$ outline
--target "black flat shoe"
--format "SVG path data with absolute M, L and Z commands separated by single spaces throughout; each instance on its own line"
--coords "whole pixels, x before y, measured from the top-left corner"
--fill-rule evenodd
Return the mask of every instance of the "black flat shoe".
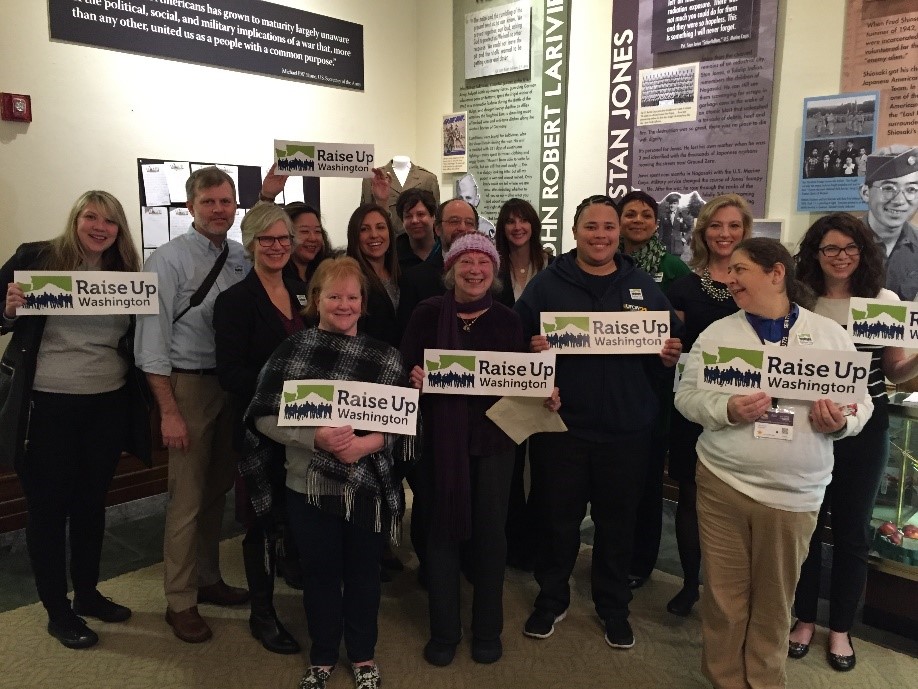
M 105 597 L 95 590 L 88 594 L 74 596 L 73 610 L 76 615 L 93 617 L 105 622 L 112 623 L 123 622 L 130 618 L 132 613 L 130 609 L 125 606 L 113 602 L 111 598 Z
M 57 639 L 64 646 L 71 649 L 84 649 L 95 645 L 99 639 L 97 634 L 86 625 L 85 620 L 71 612 L 56 620 L 48 622 L 47 630 L 49 634 Z
M 448 666 L 454 659 L 456 652 L 457 644 L 451 644 L 435 641 L 431 639 L 426 644 L 423 651 L 423 655 L 426 661 L 432 665 L 440 667 Z
M 641 588 L 645 584 L 649 577 L 645 577 L 634 575 L 628 575 L 628 585 L 629 589 L 634 590 Z
M 807 655 L 810 647 L 810 643 L 803 643 L 788 641 L 788 657 L 792 659 L 801 659 Z M 789 631 L 793 632 L 800 620 L 796 620 Z
M 698 586 L 684 585 L 682 589 L 668 602 L 666 608 L 669 613 L 682 617 L 687 617 L 690 613 L 695 603 L 699 598 Z
M 851 644 L 852 650 L 852 655 L 843 655 L 831 653 L 827 648 L 826 656 L 829 664 L 835 671 L 844 672 L 852 670 L 856 664 L 856 657 L 853 651 L 853 642 L 852 644 L 850 634 L 848 636 L 849 644 Z

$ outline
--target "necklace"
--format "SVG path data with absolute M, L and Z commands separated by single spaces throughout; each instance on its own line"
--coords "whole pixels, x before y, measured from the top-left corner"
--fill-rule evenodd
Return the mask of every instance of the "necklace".
M 457 318 L 458 317 L 463 330 L 468 333 L 471 329 L 475 322 L 481 317 L 483 313 L 471 319 L 465 319 L 457 314 Z
M 701 283 L 703 291 L 715 300 L 720 301 L 725 301 L 732 298 L 732 294 L 728 289 L 714 286 L 709 270 L 706 267 L 701 274 Z

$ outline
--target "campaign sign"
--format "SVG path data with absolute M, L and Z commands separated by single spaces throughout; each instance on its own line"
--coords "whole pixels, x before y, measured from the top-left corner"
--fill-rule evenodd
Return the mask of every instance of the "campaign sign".
M 918 303 L 875 299 L 851 298 L 849 308 L 848 331 L 854 342 L 884 346 L 895 346 L 907 348 L 918 348 Z
M 361 145 L 334 143 L 317 143 L 274 140 L 274 156 L 276 163 L 276 172 L 281 175 L 313 177 L 341 177 L 360 178 L 371 177 L 374 164 L 374 144 Z
M 335 380 L 290 380 L 284 382 L 278 420 L 278 426 L 321 426 L 338 427 L 348 425 L 357 430 L 374 431 L 416 436 L 418 401 L 419 394 L 416 389 L 403 387 L 353 381 Z
M 783 347 L 776 345 L 753 346 L 741 348 L 721 345 L 711 341 L 701 341 L 702 364 L 699 368 L 697 384 L 699 388 L 741 394 L 750 394 L 760 391 L 781 399 L 812 400 L 828 398 L 837 403 L 857 402 L 866 395 L 867 379 L 870 366 L 870 353 L 813 349 L 809 347 Z
M 472 395 L 489 395 L 531 397 L 549 397 L 554 387 L 555 363 L 555 353 L 530 354 L 506 352 L 424 349 L 425 393 Z
M 541 331 L 547 338 L 551 348 L 562 354 L 659 354 L 670 332 L 670 314 L 664 311 L 625 311 L 621 312 L 544 312 L 540 314 Z
M 159 314 L 158 285 L 158 274 L 148 272 L 90 271 L 14 271 L 14 280 L 25 293 L 26 304 L 17 309 L 17 315 L 100 315 L 123 314 Z

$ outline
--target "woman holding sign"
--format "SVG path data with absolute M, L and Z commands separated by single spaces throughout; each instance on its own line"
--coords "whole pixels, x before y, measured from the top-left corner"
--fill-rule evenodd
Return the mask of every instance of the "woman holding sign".
M 99 640 L 80 615 L 94 617 L 107 622 L 123 622 L 131 616 L 131 610 L 104 597 L 97 589 L 105 520 L 105 498 L 121 453 L 132 444 L 127 434 L 129 395 L 126 383 L 133 351 L 127 340 L 133 332 L 133 318 L 129 315 L 56 316 L 33 315 L 17 317 L 17 309 L 27 303 L 22 286 L 13 281 L 14 271 L 43 270 L 66 271 L 140 271 L 140 263 L 120 201 L 105 191 L 85 192 L 72 207 L 64 233 L 53 240 L 23 244 L 0 271 L 5 306 L 0 333 L 14 333 L 0 365 L 5 390 L 0 405 L 0 462 L 13 465 L 20 479 L 28 506 L 27 545 L 39 597 L 48 614 L 48 632 L 68 648 L 88 648 Z M 73 607 L 68 597 L 66 545 L 69 521 L 70 572 L 74 595 Z M 133 451 L 149 459 L 149 438 L 145 449 Z
M 357 262 L 349 256 L 324 260 L 310 283 L 307 316 L 318 316 L 318 327 L 301 331 L 284 340 L 262 368 L 255 394 L 246 413 L 246 455 L 239 468 L 250 488 L 250 498 L 258 518 L 269 518 L 273 504 L 270 465 L 279 449 L 283 451 L 286 469 L 286 506 L 288 521 L 303 557 L 305 610 L 311 640 L 310 663 L 299 686 L 306 689 L 322 689 L 337 664 L 342 636 L 358 687 L 376 689 L 381 679 L 374 659 L 381 588 L 379 564 L 385 538 L 397 539 L 404 507 L 400 486 L 394 478 L 394 460 L 412 455 L 413 438 L 355 431 L 351 426 L 331 427 L 277 426 L 283 386 L 287 380 L 350 380 L 397 386 L 408 383 L 397 350 L 358 332 L 358 323 L 367 301 L 367 281 Z
M 722 345 L 732 348 L 759 347 L 767 343 L 825 350 L 855 351 L 850 339 L 840 325 L 798 306 L 808 291 L 796 280 L 793 260 L 780 242 L 755 237 L 741 242 L 731 255 L 727 285 L 741 311 L 709 326 L 693 346 L 674 402 L 685 417 L 704 426 L 697 444 L 697 507 L 705 584 L 702 596 L 703 671 L 716 688 L 744 686 L 784 687 L 791 599 L 833 465 L 833 441 L 859 433 L 874 408 L 868 393 L 863 398 L 801 402 L 788 399 L 772 400 L 766 393 L 736 394 L 698 387 L 703 351 L 712 352 Z
M 871 353 L 869 389 L 874 405 L 873 416 L 857 436 L 834 443 L 834 468 L 796 591 L 794 606 L 798 619 L 790 635 L 788 654 L 790 658 L 801 658 L 807 654 L 814 633 L 822 562 L 820 533 L 830 510 L 833 540 L 829 630 L 827 660 L 835 670 L 844 671 L 852 669 L 856 661 L 849 634 L 866 581 L 870 517 L 888 455 L 888 404 L 884 377 L 897 384 L 918 375 L 918 355 L 907 356 L 902 348 L 856 343 L 857 350 Z M 798 275 L 818 296 L 814 311 L 846 327 L 851 297 L 899 301 L 896 294 L 884 288 L 883 260 L 872 234 L 862 221 L 846 213 L 835 213 L 816 220 L 803 238 L 796 258 Z
M 470 575 L 474 589 L 472 609 L 472 658 L 479 663 L 495 663 L 502 655 L 501 635 L 503 624 L 502 594 L 506 559 L 506 538 L 504 530 L 515 451 L 514 443 L 485 413 L 497 400 L 494 396 L 426 395 L 421 398 L 424 444 L 420 474 L 435 502 L 428 534 L 427 566 L 431 637 L 424 649 L 424 659 L 436 666 L 450 665 L 462 636 L 459 594 L 460 552 L 468 547 Z M 401 349 L 414 387 L 422 390 L 424 378 L 424 349 L 525 352 L 526 346 L 519 317 L 491 296 L 501 288 L 495 276 L 501 263 L 495 246 L 484 236 L 475 232 L 456 239 L 444 257 L 446 294 L 422 301 L 411 315 Z M 556 392 L 545 404 L 554 411 L 560 405 Z

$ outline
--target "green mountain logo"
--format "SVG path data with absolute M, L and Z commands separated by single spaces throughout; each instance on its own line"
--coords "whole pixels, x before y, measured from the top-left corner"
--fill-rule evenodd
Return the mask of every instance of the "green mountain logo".
M 32 276 L 32 283 L 19 283 L 19 287 L 26 293 L 35 292 L 72 292 L 72 277 L 68 276 Z M 45 289 L 50 286 L 57 289 Z
M 438 361 L 424 360 L 428 371 L 438 371 L 449 368 L 451 365 L 455 364 L 473 373 L 476 369 L 477 363 L 476 357 L 471 355 L 459 355 L 441 354 Z
M 542 323 L 545 333 L 550 333 L 564 329 L 569 326 L 574 329 L 580 330 L 584 332 L 589 332 L 589 317 L 585 316 L 560 316 L 555 318 L 555 323 L 545 322 Z
M 284 149 L 275 149 L 276 157 L 279 158 L 296 157 L 298 153 L 303 157 L 311 159 L 315 157 L 315 146 L 311 145 L 304 145 L 288 144 Z
M 764 358 L 764 352 L 760 350 L 751 350 L 729 347 L 718 347 L 718 353 L 710 353 L 702 350 L 702 358 L 705 366 L 710 366 L 728 363 L 737 358 L 756 369 L 762 369 Z
M 850 309 L 853 320 L 858 321 L 875 320 L 885 315 L 896 322 L 904 324 L 907 318 L 907 307 L 903 305 L 894 305 L 872 304 L 868 303 L 866 311 L 859 310 L 854 308 Z
M 306 399 L 311 395 L 315 395 L 325 401 L 330 403 L 333 399 L 335 390 L 333 385 L 298 385 L 296 391 L 292 392 L 284 392 L 284 403 L 289 404 L 301 401 Z

